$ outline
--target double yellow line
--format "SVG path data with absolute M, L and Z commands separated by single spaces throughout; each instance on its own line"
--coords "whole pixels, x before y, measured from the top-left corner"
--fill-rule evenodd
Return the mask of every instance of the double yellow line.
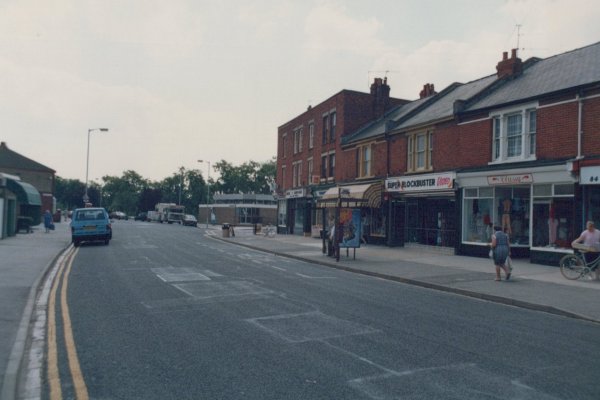
M 75 396 L 77 400 L 89 400 L 88 391 L 81 370 L 74 341 L 71 322 L 67 300 L 68 279 L 72 266 L 73 261 L 78 252 L 78 248 L 71 246 L 68 250 L 65 256 L 61 260 L 51 288 L 48 306 L 48 343 L 47 374 L 50 391 L 50 400 L 62 400 L 62 392 L 58 362 L 58 347 L 57 343 L 56 314 L 57 293 L 60 285 L 60 302 L 63 325 L 64 341 L 68 359 L 68 363 L 75 391 Z

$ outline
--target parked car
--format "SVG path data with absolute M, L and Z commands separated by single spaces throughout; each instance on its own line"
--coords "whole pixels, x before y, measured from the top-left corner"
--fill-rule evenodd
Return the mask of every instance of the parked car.
M 193 215 L 185 214 L 187 215 L 184 215 L 182 222 L 183 225 L 188 226 L 197 226 L 197 220 L 195 216 Z
M 117 211 L 110 213 L 110 218 L 113 219 L 124 220 L 128 220 L 128 216 L 123 212 Z
M 79 246 L 82 242 L 91 241 L 103 241 L 106 246 L 112 238 L 112 228 L 108 214 L 104 208 L 80 208 L 73 211 L 71 223 L 72 242 L 75 247 Z
M 141 212 L 137 214 L 134 219 L 136 221 L 146 221 L 148 220 L 147 213 L 145 212 Z

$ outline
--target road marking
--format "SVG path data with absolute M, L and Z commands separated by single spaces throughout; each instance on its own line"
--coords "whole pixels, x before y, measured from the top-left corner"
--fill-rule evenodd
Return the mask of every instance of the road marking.
M 62 392 L 60 376 L 58 365 L 58 352 L 56 322 L 56 303 L 58 287 L 62 282 L 60 298 L 65 345 L 70 372 L 75 392 L 75 396 L 77 400 L 89 400 L 87 388 L 81 370 L 74 341 L 71 322 L 67 300 L 68 279 L 72 266 L 73 261 L 79 249 L 73 247 L 70 252 L 61 262 L 50 292 L 50 296 L 48 304 L 48 350 L 47 373 L 50 390 L 50 400 L 62 400 Z
M 311 279 L 336 279 L 335 277 L 327 276 L 310 276 L 299 273 L 296 273 L 296 275 L 297 275 L 304 278 Z
M 62 400 L 62 393 L 58 365 L 57 347 L 56 328 L 56 294 L 58 285 L 64 269 L 64 260 L 60 265 L 56 276 L 51 288 L 48 306 L 48 345 L 47 374 L 50 391 L 50 400 Z
M 88 400 L 89 397 L 87 389 L 80 366 L 72 330 L 72 326 L 67 301 L 68 278 L 71 270 L 74 258 L 78 251 L 78 248 L 69 260 L 63 279 L 61 295 L 61 304 L 63 320 L 63 327 L 65 342 L 71 374 L 77 400 Z

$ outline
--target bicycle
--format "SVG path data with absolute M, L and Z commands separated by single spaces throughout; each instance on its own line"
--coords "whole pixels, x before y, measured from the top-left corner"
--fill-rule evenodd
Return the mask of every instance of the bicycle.
M 595 249 L 589 247 L 578 243 L 573 243 L 574 254 L 568 254 L 561 258 L 560 263 L 560 273 L 567 279 L 572 280 L 576 280 L 586 276 L 596 270 L 600 265 L 600 256 L 593 261 L 588 263 L 582 253 L 592 252 L 596 252 Z

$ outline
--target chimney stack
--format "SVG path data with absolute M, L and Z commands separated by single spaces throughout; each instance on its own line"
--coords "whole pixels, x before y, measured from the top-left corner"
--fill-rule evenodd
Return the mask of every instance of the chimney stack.
M 374 78 L 374 81 L 370 88 L 370 93 L 372 98 L 372 102 L 373 116 L 376 119 L 382 117 L 388 108 L 390 103 L 389 99 L 390 89 L 389 85 L 387 83 L 387 77 L 383 78 Z
M 517 57 L 517 49 L 511 49 L 511 59 L 508 58 L 508 52 L 503 52 L 503 59 L 498 63 L 496 67 L 497 71 L 497 75 L 499 79 L 515 77 L 520 75 L 523 71 L 522 60 Z
M 421 99 L 437 94 L 437 93 L 434 88 L 434 84 L 432 84 L 428 83 L 424 85 L 422 90 L 420 93 L 420 99 Z

